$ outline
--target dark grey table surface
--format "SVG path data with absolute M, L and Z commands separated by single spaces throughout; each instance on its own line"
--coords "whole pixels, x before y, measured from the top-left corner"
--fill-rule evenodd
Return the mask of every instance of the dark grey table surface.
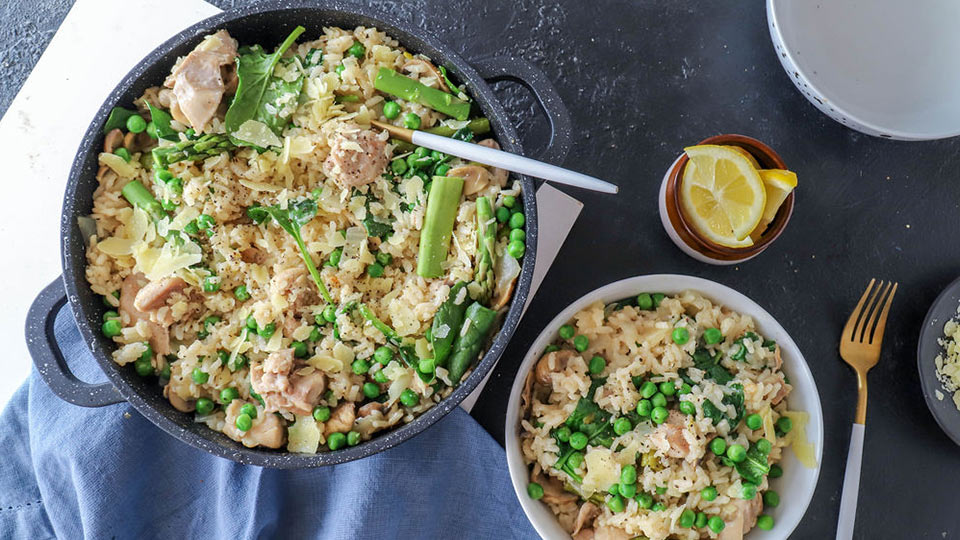
M 837 356 L 838 333 L 870 277 L 899 280 L 901 286 L 889 322 L 883 357 L 870 376 L 870 396 L 856 538 L 939 538 L 960 536 L 960 517 L 955 487 L 960 476 L 960 450 L 938 428 L 923 402 L 916 369 L 916 345 L 923 315 L 939 291 L 960 273 L 960 235 L 955 234 L 960 216 L 960 140 L 907 143 L 865 137 L 832 121 L 813 108 L 794 88 L 772 52 L 763 2 L 623 1 L 598 2 L 534 0 L 491 2 L 472 0 L 448 3 L 437 0 L 366 1 L 436 34 L 469 59 L 497 54 L 519 55 L 539 65 L 555 83 L 573 118 L 577 140 L 565 165 L 620 184 L 620 196 L 566 190 L 586 205 L 473 414 L 501 443 L 507 396 L 518 364 L 532 340 L 558 311 L 586 292 L 617 279 L 648 273 L 685 273 L 712 279 L 737 289 L 760 303 L 790 332 L 803 351 L 818 383 L 827 426 L 822 470 L 816 495 L 793 538 L 833 537 L 856 394 L 855 376 Z M 656 196 L 662 174 L 683 146 L 717 133 L 742 133 L 761 139 L 777 150 L 801 180 L 792 222 L 780 240 L 757 259 L 733 268 L 710 267 L 686 257 L 668 241 L 657 216 Z M 66 0 L 0 1 L 0 113 L 5 111 L 72 4 Z M 509 85 L 498 88 L 531 153 L 541 145 L 546 126 L 528 95 Z M 250 2 L 213 0 L 221 9 Z

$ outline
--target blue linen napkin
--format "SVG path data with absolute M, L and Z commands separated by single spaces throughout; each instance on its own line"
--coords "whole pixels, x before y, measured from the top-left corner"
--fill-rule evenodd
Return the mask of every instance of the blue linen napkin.
M 536 538 L 511 488 L 503 449 L 460 407 L 422 434 L 388 451 L 343 465 L 303 470 L 278 470 L 242 465 L 202 452 L 165 434 L 125 403 L 96 409 L 79 408 L 57 398 L 34 371 L 0 416 L 0 538 L 287 538 Z M 56 318 L 55 332 L 66 359 L 79 378 L 93 383 L 106 380 L 82 341 L 69 309 L 63 309 Z

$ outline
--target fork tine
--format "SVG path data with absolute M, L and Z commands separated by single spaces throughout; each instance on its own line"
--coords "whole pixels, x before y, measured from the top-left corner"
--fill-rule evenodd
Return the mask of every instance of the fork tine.
M 875 328 L 872 332 L 870 343 L 878 348 L 881 344 L 884 336 L 885 327 L 887 319 L 892 303 L 892 301 L 898 287 L 898 283 L 894 282 L 881 312 Z
M 892 284 L 891 282 L 886 282 L 885 288 L 882 280 L 877 288 L 877 292 L 871 300 L 870 310 L 865 314 L 866 320 L 863 325 L 860 340 L 861 343 L 870 343 L 874 328 L 874 324 Z M 866 315 L 869 314 L 868 319 Z
M 862 309 L 873 286 L 876 280 L 872 278 L 857 305 L 851 314 L 844 328 L 842 335 L 842 339 L 849 341 L 853 341 L 854 339 L 855 327 L 861 316 Z

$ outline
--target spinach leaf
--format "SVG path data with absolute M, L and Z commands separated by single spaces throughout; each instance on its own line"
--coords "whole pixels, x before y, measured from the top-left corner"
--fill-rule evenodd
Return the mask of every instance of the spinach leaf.
M 299 200 L 288 203 L 287 208 L 283 209 L 278 206 L 268 206 L 252 207 L 247 210 L 248 215 L 255 221 L 264 221 L 268 215 L 284 230 L 293 237 L 300 251 L 301 256 L 326 303 L 334 303 L 306 247 L 301 235 L 301 227 L 315 217 L 317 212 L 317 206 L 315 201 L 309 198 Z
M 171 127 L 172 116 L 164 110 L 154 106 L 148 102 L 147 104 L 151 115 L 151 121 L 155 126 L 157 138 L 173 141 L 179 141 L 179 133 Z
M 735 468 L 743 479 L 755 485 L 760 485 L 765 475 L 769 473 L 770 467 L 767 461 L 767 457 L 753 444 L 746 454 L 746 458 L 741 462 L 735 464 Z
M 227 111 L 225 118 L 225 126 L 228 133 L 236 132 L 244 122 L 258 118 L 264 108 L 264 104 L 270 99 L 276 99 L 277 93 L 277 88 L 268 91 L 273 75 L 274 69 L 284 53 L 306 29 L 298 25 L 273 54 L 267 54 L 259 45 L 241 50 L 237 63 L 238 87 L 233 100 Z
M 459 140 L 465 142 L 469 142 L 474 138 L 474 134 L 468 125 L 454 132 L 451 138 L 455 140 Z
M 598 406 L 592 399 L 597 388 L 605 383 L 606 378 L 598 378 L 593 381 L 586 397 L 582 397 L 574 410 L 564 423 L 573 432 L 582 432 L 588 436 L 588 445 L 611 447 L 615 435 L 610 420 L 612 415 Z M 558 470 L 565 472 L 578 483 L 583 480 L 574 473 L 568 464 L 569 457 L 576 451 L 567 443 L 558 441 L 560 451 L 558 460 L 554 466 Z
M 133 110 L 129 110 L 121 107 L 114 107 L 111 111 L 103 127 L 102 131 L 105 135 L 114 129 L 126 129 L 126 121 L 132 116 L 137 114 L 137 111 Z
M 732 405 L 735 410 L 734 416 L 730 417 L 724 412 L 713 404 L 709 399 L 704 401 L 702 408 L 705 416 L 711 419 L 714 425 L 718 424 L 721 420 L 727 419 L 731 430 L 735 429 L 741 420 L 745 412 L 743 387 L 739 384 L 734 384 L 724 389 L 725 396 L 722 399 L 722 403 L 728 405 Z
M 367 197 L 365 204 L 366 210 L 366 216 L 362 222 L 369 236 L 385 239 L 394 232 L 392 224 L 380 221 L 370 212 L 370 197 Z
M 291 114 L 280 115 L 289 107 L 288 102 L 292 101 L 295 108 L 301 92 L 305 78 L 302 74 L 293 81 L 289 81 L 271 76 L 261 99 L 262 106 L 257 109 L 254 119 L 262 122 L 268 126 L 277 136 L 281 136 L 282 132 L 291 122 Z M 288 65 L 292 63 L 294 59 L 280 60 L 280 63 Z M 287 96 L 296 96 L 291 98 Z
M 719 355 L 713 356 L 705 349 L 697 349 L 693 355 L 694 366 L 704 371 L 707 378 L 712 379 L 718 384 L 725 385 L 733 379 L 733 375 L 719 364 L 720 359 Z

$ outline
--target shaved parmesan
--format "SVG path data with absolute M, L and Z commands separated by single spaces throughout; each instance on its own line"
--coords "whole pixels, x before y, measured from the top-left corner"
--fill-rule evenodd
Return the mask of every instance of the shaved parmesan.
M 590 493 L 605 491 L 613 484 L 619 482 L 620 472 L 620 464 L 616 462 L 611 450 L 601 447 L 595 447 L 586 452 L 584 460 L 587 468 L 587 473 L 583 476 L 582 488 L 585 492 Z
M 809 420 L 809 414 L 802 411 L 784 411 L 783 416 L 791 419 L 793 426 L 787 437 L 791 443 L 792 448 L 799 461 L 807 468 L 816 468 L 817 464 L 815 453 L 815 449 L 812 443 L 807 440 L 806 433 L 806 426 Z
M 236 138 L 262 148 L 282 146 L 282 142 L 276 134 L 264 123 L 252 119 L 244 122 L 240 126 L 232 135 Z
M 281 191 L 282 187 L 267 183 L 261 182 L 257 182 L 241 178 L 238 182 L 243 186 L 254 191 L 270 192 L 274 192 Z
M 134 178 L 137 174 L 137 168 L 118 155 L 104 152 L 104 153 L 99 154 L 99 161 L 102 165 L 106 165 L 118 175 L 123 178 L 130 179 Z
M 295 422 L 288 427 L 288 435 L 289 441 L 287 447 L 288 451 L 299 453 L 315 454 L 319 446 L 321 436 L 321 432 L 312 416 L 308 415 L 304 416 L 297 416 Z

